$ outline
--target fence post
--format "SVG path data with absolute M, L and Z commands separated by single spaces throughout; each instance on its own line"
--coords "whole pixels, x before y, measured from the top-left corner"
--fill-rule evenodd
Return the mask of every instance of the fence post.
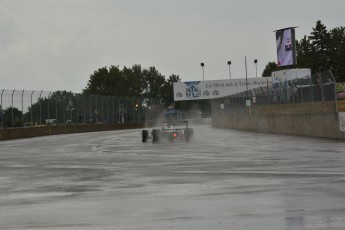
M 96 99 L 96 107 L 95 111 L 96 119 L 96 123 L 98 120 L 98 100 L 99 94 L 97 94 Z
M 324 102 L 324 91 L 322 78 L 321 67 L 319 68 L 319 72 L 317 73 L 319 82 L 321 88 L 322 98 L 322 102 Z
M 115 97 L 113 96 L 112 95 L 113 99 L 113 104 L 112 102 L 113 108 L 113 123 L 115 123 Z
M 30 106 L 31 110 L 31 117 L 30 121 L 32 124 L 33 120 L 33 115 L 32 102 L 32 98 L 34 91 L 34 89 L 31 94 L 31 108 Z
M 51 90 L 48 95 L 47 102 L 47 117 L 48 121 L 50 118 L 49 111 L 50 113 L 49 108 L 49 99 L 51 94 Z
M 121 100 L 119 97 L 118 101 L 118 105 L 119 105 L 118 109 L 119 113 L 118 111 L 118 117 L 119 121 L 117 122 L 121 123 L 121 110 L 120 106 Z
M 1 108 L 2 106 L 2 99 L 4 91 L 4 90 L 3 88 L 1 95 Z
M 86 124 L 86 95 L 83 95 L 83 99 L 84 109 L 84 124 Z
M 128 114 L 128 107 L 127 103 L 128 101 L 128 97 L 126 97 L 125 101 L 126 99 L 126 113 L 125 113 L 126 115 L 125 120 L 127 124 L 128 120 L 128 118 L 127 120 Z
M 147 102 L 146 104 L 145 111 L 146 115 L 145 113 L 145 128 L 149 127 L 148 126 L 148 110 L 149 106 Z
M 338 112 L 337 103 L 337 96 L 336 85 L 336 81 L 331 71 L 329 71 L 330 73 L 331 78 L 332 76 L 332 80 L 334 87 L 334 96 L 335 108 L 335 112 Z
M 109 96 L 107 96 L 107 122 L 109 125 Z
M 55 113 L 56 117 L 55 120 L 56 118 L 56 124 L 58 124 L 58 100 L 56 97 L 56 109 Z
M 41 97 L 43 90 L 42 90 L 39 97 L 40 104 L 40 126 L 42 124 L 42 120 L 41 119 L 42 119 L 41 106 Z
M 294 100 L 295 98 L 294 87 L 293 89 L 294 85 L 292 81 L 290 81 L 289 84 L 290 84 L 290 88 L 292 95 L 292 103 L 295 104 Z
M 133 109 L 132 110 L 133 114 L 132 119 L 132 123 L 134 123 L 135 119 L 135 105 L 133 101 L 133 97 L 131 101 L 132 107 Z
M 312 80 L 311 76 L 310 79 L 308 75 L 307 78 L 309 80 L 310 86 L 309 88 L 311 89 L 309 93 L 311 99 L 311 103 L 313 103 L 313 87 Z
M 13 109 L 14 111 L 13 106 L 13 97 L 15 90 L 15 88 L 12 93 L 11 100 L 11 112 L 12 120 L 11 118 L 12 122 L 11 120 L 12 124 L 12 129 L 14 126 L 14 114 L 12 113 L 14 113 Z
M 297 78 L 297 80 L 300 86 L 300 101 L 302 105 L 303 103 L 303 89 L 301 84 L 300 79 Z
M 4 121 L 3 107 L 1 106 L 3 106 L 2 102 L 3 92 L 4 94 L 4 90 L 3 88 L 1 95 L 1 103 L 0 107 L 1 111 L 0 110 L 1 116 L 1 124 L 2 128 L 4 126 L 3 119 Z
M 92 109 L 91 100 L 92 96 L 90 93 L 89 102 L 89 110 L 90 114 L 89 121 L 91 121 L 92 117 Z
M 24 118 L 23 105 L 23 99 L 24 89 L 22 92 L 22 98 L 21 102 L 22 108 L 22 127 L 24 127 Z
M 77 111 L 77 122 L 75 123 L 80 124 L 81 122 L 79 110 L 79 94 L 76 94 L 76 97 L 77 101 L 76 105 L 77 109 L 76 107 Z
M 142 100 L 140 97 L 138 108 L 138 121 L 142 122 L 140 121 L 142 121 L 140 114 L 141 114 L 140 111 L 142 108 Z
M 104 124 L 104 111 L 103 113 L 104 109 L 103 103 L 104 99 L 104 96 L 102 96 L 102 119 L 101 117 L 102 121 L 102 124 Z

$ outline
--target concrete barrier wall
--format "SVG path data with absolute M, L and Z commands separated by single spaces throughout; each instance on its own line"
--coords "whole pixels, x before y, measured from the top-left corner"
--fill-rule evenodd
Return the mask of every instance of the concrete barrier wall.
M 336 112 L 315 112 L 310 113 L 308 108 L 303 112 L 299 106 L 297 113 L 288 113 L 275 108 L 278 112 L 276 113 L 272 111 L 270 115 L 266 114 L 240 115 L 234 115 L 218 114 L 212 115 L 212 125 L 216 127 L 232 129 L 263 132 L 270 133 L 280 134 L 299 135 L 315 137 L 330 138 L 334 139 L 345 140 L 344 133 L 339 130 L 338 113 Z
M 223 128 L 271 133 L 280 134 L 299 135 L 337 139 L 345 140 L 345 134 L 339 130 L 338 116 L 338 112 L 330 112 L 333 107 L 326 104 L 316 104 L 311 106 L 307 104 L 303 110 L 303 105 L 298 105 L 294 108 L 285 105 L 260 108 L 252 115 L 237 115 L 213 114 L 211 121 L 212 126 Z M 18 128 L 0 129 L 0 140 L 7 140 L 21 138 L 26 138 L 49 135 L 89 132 L 105 131 L 127 129 L 139 129 L 145 127 L 145 123 L 129 123 L 127 124 L 107 124 L 85 125 L 75 125 L 49 126 L 26 128 Z M 154 124 L 148 124 L 149 128 Z M 324 109 L 328 106 L 330 109 Z
M 339 103 L 337 105 L 332 102 L 319 102 L 315 103 L 312 103 L 284 105 L 277 105 L 257 106 L 252 112 L 248 111 L 248 115 L 230 115 L 225 113 L 213 114 L 212 117 L 212 125 L 216 127 L 220 127 L 229 129 L 233 129 L 253 131 L 280 134 L 299 135 L 315 137 L 330 138 L 334 139 L 345 140 L 344 132 L 341 132 L 339 127 L 337 107 L 340 108 Z
M 61 134 L 78 133 L 87 132 L 108 131 L 112 130 L 131 129 L 137 129 L 145 127 L 145 123 L 130 123 L 126 124 L 106 124 L 84 125 L 74 125 L 52 126 L 33 127 L 29 128 L 16 128 L 0 129 L 0 140 L 7 140 L 21 138 L 27 138 L 40 136 L 51 135 Z

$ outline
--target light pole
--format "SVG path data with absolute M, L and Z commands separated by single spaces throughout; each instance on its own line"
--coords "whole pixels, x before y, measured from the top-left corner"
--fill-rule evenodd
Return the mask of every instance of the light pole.
M 205 67 L 204 63 L 201 63 L 202 70 L 203 76 L 203 82 L 204 80 L 204 65 Z
M 231 61 L 228 61 L 227 63 L 229 67 L 229 76 L 231 80 L 231 71 L 230 67 L 231 65 Z
M 2 108 L 2 103 L 3 99 L 2 101 L 4 90 L 3 88 L 1 95 L 1 98 L 0 111 L 1 127 L 5 126 L 4 125 L 3 119 L 4 115 Z M 32 106 L 31 107 L 32 109 Z
M 254 61 L 256 69 L 256 79 L 257 77 L 257 59 L 254 59 Z

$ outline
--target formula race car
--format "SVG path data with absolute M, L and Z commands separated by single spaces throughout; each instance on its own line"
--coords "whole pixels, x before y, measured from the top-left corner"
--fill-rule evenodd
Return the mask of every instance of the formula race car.
M 147 139 L 152 139 L 152 143 L 157 143 L 163 141 L 168 141 L 172 142 L 177 141 L 182 141 L 189 142 L 194 135 L 194 131 L 193 129 L 188 127 L 188 121 L 178 121 L 173 123 L 171 122 L 163 122 L 162 126 L 160 128 L 154 129 L 152 131 L 150 137 L 148 130 L 142 130 L 142 142 L 146 142 L 149 140 Z

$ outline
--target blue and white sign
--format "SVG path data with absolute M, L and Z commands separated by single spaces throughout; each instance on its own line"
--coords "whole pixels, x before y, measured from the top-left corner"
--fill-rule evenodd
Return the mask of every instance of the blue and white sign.
M 271 81 L 271 77 L 267 78 L 255 78 L 243 79 L 216 80 L 210 81 L 200 81 L 182 82 L 178 82 L 174 83 L 174 101 L 193 100 L 210 99 L 222 97 L 234 94 L 241 92 L 246 91 L 246 81 L 248 85 L 248 90 L 261 87 L 266 87 Z
M 300 79 L 305 78 L 311 75 L 310 69 L 287 69 L 273 72 L 271 77 L 250 78 L 246 79 L 233 79 L 219 80 L 201 81 L 179 82 L 175 82 L 173 86 L 174 90 L 174 101 L 195 100 L 210 99 L 228 96 L 239 93 L 244 92 L 248 89 L 249 90 L 260 88 L 276 87 L 278 88 L 282 86 L 286 87 L 287 81 L 295 79 Z

